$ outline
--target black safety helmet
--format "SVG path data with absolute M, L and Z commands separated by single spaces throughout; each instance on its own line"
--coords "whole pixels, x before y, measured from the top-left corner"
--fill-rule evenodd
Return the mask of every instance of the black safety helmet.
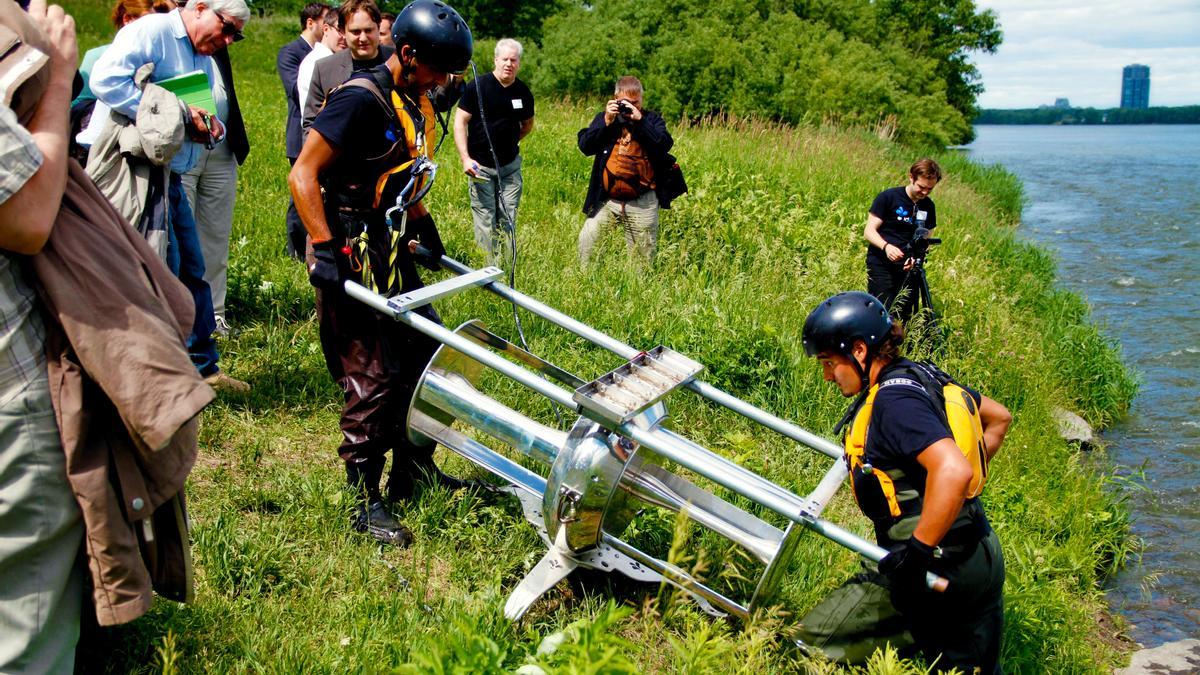
M 473 40 L 471 32 L 458 12 L 449 6 L 436 0 L 415 0 L 400 11 L 392 25 L 392 38 L 398 52 L 406 45 L 410 46 L 411 54 L 424 64 L 444 73 L 459 74 L 466 69 L 473 55 Z
M 879 300 L 868 293 L 855 291 L 840 293 L 825 300 L 810 313 L 805 322 L 802 333 L 802 341 L 806 354 L 813 358 L 822 353 L 836 353 L 848 357 L 863 379 L 864 390 L 867 386 L 870 365 L 879 348 L 890 341 L 893 321 L 887 310 Z M 865 367 L 861 367 L 851 354 L 855 340 L 862 340 L 867 348 L 867 361 Z

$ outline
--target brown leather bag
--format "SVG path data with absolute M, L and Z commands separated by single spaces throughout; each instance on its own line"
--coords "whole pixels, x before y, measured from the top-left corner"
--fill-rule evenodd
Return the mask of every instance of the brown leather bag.
M 606 162 L 602 177 L 603 186 L 610 199 L 621 201 L 632 201 L 654 188 L 654 172 L 649 158 L 637 140 L 625 128 L 621 137 L 613 147 Z

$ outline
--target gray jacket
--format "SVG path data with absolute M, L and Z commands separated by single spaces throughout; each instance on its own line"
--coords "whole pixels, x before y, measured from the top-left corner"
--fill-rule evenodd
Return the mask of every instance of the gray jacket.
M 346 81 L 353 72 L 351 49 L 345 49 L 321 59 L 315 64 L 303 112 L 302 125 L 305 137 L 313 121 L 323 106 L 328 92 Z M 381 44 L 379 49 L 384 62 L 394 53 L 394 48 Z

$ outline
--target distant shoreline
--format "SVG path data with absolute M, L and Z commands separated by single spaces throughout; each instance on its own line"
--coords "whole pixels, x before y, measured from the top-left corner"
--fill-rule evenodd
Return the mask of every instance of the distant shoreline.
M 1099 125 L 1200 124 L 1200 105 L 1170 107 L 1153 107 L 1144 109 L 1047 107 L 1019 109 L 983 109 L 972 123 L 976 125 Z

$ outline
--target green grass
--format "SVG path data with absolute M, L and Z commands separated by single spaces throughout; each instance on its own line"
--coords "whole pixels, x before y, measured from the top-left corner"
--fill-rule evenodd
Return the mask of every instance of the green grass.
M 559 585 L 516 625 L 500 615 L 506 595 L 539 558 L 542 546 L 513 503 L 472 494 L 429 492 L 399 513 L 418 535 L 410 550 L 381 549 L 347 530 L 348 501 L 337 451 L 340 394 L 323 367 L 310 290 L 301 267 L 283 256 L 287 161 L 283 155 L 284 100 L 273 66 L 276 49 L 294 36 L 292 18 L 254 18 L 233 53 L 237 87 L 254 148 L 241 172 L 231 255 L 229 316 L 239 333 L 222 343 L 224 367 L 254 385 L 251 395 L 218 399 L 203 415 L 200 457 L 189 484 L 197 590 L 192 606 L 159 601 L 145 618 L 104 632 L 88 652 L 111 672 L 512 672 L 827 672 L 829 667 L 785 651 L 776 636 L 855 569 L 854 555 L 813 535 L 805 540 L 782 587 L 779 608 L 746 625 L 711 620 L 672 592 L 591 575 Z M 913 153 L 856 130 L 782 127 L 734 119 L 671 127 L 691 192 L 663 215 L 658 260 L 650 271 L 633 270 L 616 235 L 604 241 L 592 268 L 579 269 L 575 247 L 590 164 L 575 148 L 575 134 L 600 103 L 538 100 L 537 130 L 523 143 L 526 183 L 520 216 L 518 288 L 635 346 L 666 344 L 706 364 L 706 380 L 817 432 L 828 433 L 845 405 L 800 347 L 799 330 L 809 309 L 832 292 L 864 287 L 862 229 L 866 207 L 879 189 L 900 183 Z M 1136 390 L 1115 343 L 1091 325 L 1085 303 L 1056 286 L 1053 259 L 1018 237 L 1021 190 L 1012 175 L 945 153 L 949 176 L 935 194 L 943 224 L 928 272 L 951 335 L 941 365 L 1010 407 L 1016 418 L 984 498 L 1008 558 L 1005 665 L 1012 672 L 1106 672 L 1120 659 L 1096 622 L 1104 607 L 1100 582 L 1131 548 L 1120 492 L 1106 489 L 1106 471 L 1057 438 L 1049 411 L 1060 404 L 1101 425 L 1120 417 Z M 827 463 L 823 459 L 692 396 L 678 393 L 671 400 L 671 427 L 798 492 L 811 490 Z M 746 560 L 718 538 L 675 528 L 671 517 L 640 518 L 629 535 L 665 554 L 674 538 L 679 561 L 729 589 L 745 591 Z M 428 200 L 452 256 L 477 265 L 464 180 L 449 140 L 439 156 L 446 168 Z M 614 357 L 528 315 L 523 322 L 532 352 L 589 379 L 617 365 Z M 494 330 L 515 340 L 511 308 L 479 291 L 438 304 L 447 325 L 478 317 Z M 517 387 L 492 381 L 487 392 L 550 425 L 555 418 L 545 401 Z M 105 40 L 104 12 L 93 0 L 73 4 L 85 49 Z M 844 493 L 826 511 L 830 518 L 866 536 L 868 525 Z M 883 653 L 867 669 L 873 673 L 918 672 Z M 455 472 L 473 474 L 467 463 L 440 450 L 439 461 Z

